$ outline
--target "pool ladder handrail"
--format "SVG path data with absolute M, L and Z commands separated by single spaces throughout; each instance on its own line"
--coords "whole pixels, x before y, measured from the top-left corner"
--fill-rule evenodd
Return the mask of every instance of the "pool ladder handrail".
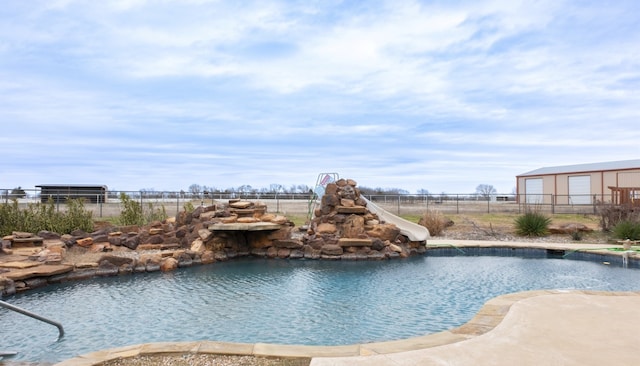
M 63 327 L 60 323 L 44 317 L 29 311 L 8 303 L 0 300 L 0 306 L 8 309 L 22 314 L 44 322 L 53 325 L 58 328 L 59 333 L 58 340 L 64 336 L 64 331 Z

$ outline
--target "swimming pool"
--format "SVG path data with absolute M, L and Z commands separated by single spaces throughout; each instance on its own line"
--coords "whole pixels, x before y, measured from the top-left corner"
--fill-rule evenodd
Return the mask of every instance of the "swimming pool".
M 189 268 L 174 272 L 103 278 L 48 287 L 40 291 L 22 294 L 3 300 L 53 319 L 65 325 L 65 337 L 57 342 L 57 328 L 0 308 L 4 349 L 21 352 L 12 360 L 55 362 L 93 351 L 133 344 L 164 341 L 210 340 L 250 343 L 256 342 L 319 345 L 353 344 L 406 338 L 450 329 L 469 321 L 487 300 L 505 293 L 538 289 L 640 290 L 640 270 L 623 268 L 600 263 L 557 259 L 484 256 L 424 256 L 395 261 L 355 262 L 265 260 L 239 260 Z

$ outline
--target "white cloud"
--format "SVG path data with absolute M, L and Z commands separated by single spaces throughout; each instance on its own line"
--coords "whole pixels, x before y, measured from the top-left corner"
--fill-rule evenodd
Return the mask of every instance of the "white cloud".
M 9 3 L 0 19 L 0 113 L 3 118 L 0 155 L 25 157 L 5 170 L 4 184 L 17 186 L 69 179 L 68 167 L 81 166 L 83 181 L 107 181 L 109 187 L 173 189 L 222 179 L 218 186 L 306 183 L 299 179 L 313 180 L 319 171 L 338 171 L 368 185 L 416 189 L 470 191 L 479 183 L 493 184 L 508 192 L 516 174 L 542 166 L 637 158 L 640 85 L 638 6 L 633 2 L 575 4 L 561 1 L 465 1 L 461 2 L 379 1 L 372 2 L 214 1 L 135 1 L 93 2 L 62 0 L 25 5 L 19 2 Z

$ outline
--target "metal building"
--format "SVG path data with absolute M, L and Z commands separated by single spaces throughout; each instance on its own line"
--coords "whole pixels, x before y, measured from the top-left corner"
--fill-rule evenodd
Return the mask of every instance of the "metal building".
M 631 160 L 548 167 L 541 168 L 518 175 L 516 187 L 520 203 L 541 204 L 573 205 L 580 204 L 594 204 L 600 202 L 619 204 L 629 204 L 640 205 L 640 159 Z
M 40 185 L 36 185 L 36 188 L 40 188 L 40 196 L 41 202 L 45 203 L 52 199 L 57 203 L 63 203 L 70 199 L 84 198 L 87 203 L 101 203 L 106 202 L 107 196 L 107 185 L 75 184 L 42 184 Z

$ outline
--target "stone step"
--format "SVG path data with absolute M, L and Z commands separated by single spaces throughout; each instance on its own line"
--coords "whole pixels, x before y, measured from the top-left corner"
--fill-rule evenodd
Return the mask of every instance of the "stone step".
M 338 240 L 338 244 L 342 247 L 358 247 L 371 246 L 372 244 L 372 239 L 349 238 L 348 238 L 341 238 Z
M 35 236 L 31 236 L 33 237 L 25 238 L 14 238 L 10 241 L 12 242 L 11 247 L 14 248 L 20 248 L 29 247 L 42 246 L 43 240 L 43 238 Z
M 254 209 L 239 209 L 231 208 L 229 211 L 236 214 L 240 217 L 245 217 L 250 216 L 252 217 L 256 212 L 256 210 Z
M 367 211 L 366 207 L 362 206 L 355 206 L 351 207 L 345 206 L 337 206 L 337 212 L 341 214 L 358 214 L 363 215 L 367 213 Z

